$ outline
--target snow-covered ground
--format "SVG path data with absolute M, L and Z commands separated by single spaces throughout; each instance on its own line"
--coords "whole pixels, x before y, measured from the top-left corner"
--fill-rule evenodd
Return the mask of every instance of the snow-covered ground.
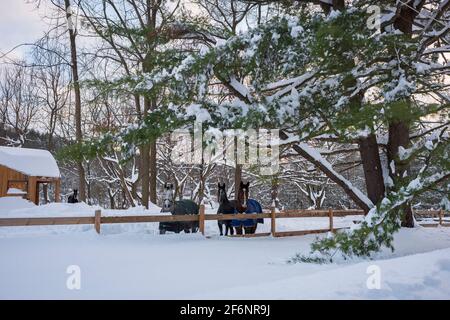
M 65 226 L 0 228 L 0 299 L 27 298 L 54 298 L 58 299 L 101 298 L 191 299 L 204 298 L 288 299 L 309 298 L 344 299 L 348 298 L 367 299 L 387 298 L 391 299 L 450 299 L 450 228 L 428 228 L 404 229 L 395 236 L 396 251 L 392 253 L 386 249 L 370 260 L 357 259 L 322 265 L 308 264 L 287 264 L 286 261 L 297 253 L 307 253 L 315 235 L 284 238 L 265 237 L 249 239 L 221 237 L 217 236 L 217 222 L 207 221 L 207 232 L 210 237 L 206 239 L 199 234 L 156 234 L 157 224 L 102 225 L 102 235 L 97 235 L 91 226 Z M 69 215 L 92 209 L 84 204 L 74 205 L 58 204 L 36 207 L 22 203 L 23 207 L 19 209 L 16 204 L 0 202 L 0 216 L 51 215 L 57 211 Z M 285 219 L 278 224 L 279 230 L 326 227 L 328 219 Z M 79 266 L 81 290 L 68 290 L 66 283 L 71 274 L 67 273 L 69 266 Z M 373 279 L 373 270 L 379 270 L 381 289 L 368 289 L 367 284 L 368 279 Z M 338 221 L 342 225 L 349 224 L 353 218 L 346 217 Z M 142 209 L 136 208 L 127 214 L 144 214 Z M 115 215 L 120 213 L 106 210 L 105 214 Z M 261 231 L 269 228 L 269 222 L 265 224 Z

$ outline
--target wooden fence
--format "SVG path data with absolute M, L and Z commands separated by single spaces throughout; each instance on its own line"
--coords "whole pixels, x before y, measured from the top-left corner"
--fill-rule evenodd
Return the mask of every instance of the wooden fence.
M 94 217 L 52 217 L 30 218 L 0 218 L 0 227 L 23 226 L 40 226 L 63 225 L 71 225 L 94 224 L 96 232 L 100 234 L 102 224 L 137 223 L 181 222 L 195 221 L 199 221 L 199 231 L 205 236 L 205 221 L 212 220 L 220 221 L 237 219 L 238 220 L 266 218 L 271 220 L 271 232 L 235 236 L 247 237 L 272 236 L 277 237 L 294 236 L 318 233 L 333 232 L 343 228 L 335 228 L 334 223 L 334 218 L 352 215 L 364 215 L 363 210 L 287 210 L 280 212 L 273 210 L 265 210 L 265 212 L 260 214 L 205 214 L 205 205 L 200 205 L 199 215 L 159 215 L 137 216 L 102 216 L 100 210 L 95 211 Z M 328 228 L 324 229 L 309 230 L 289 231 L 280 232 L 276 230 L 276 220 L 287 218 L 311 218 L 313 217 L 324 217 L 328 218 Z M 450 226 L 450 223 L 445 223 L 443 210 L 424 210 L 415 212 L 416 217 L 431 217 L 435 223 L 421 225 L 427 227 Z

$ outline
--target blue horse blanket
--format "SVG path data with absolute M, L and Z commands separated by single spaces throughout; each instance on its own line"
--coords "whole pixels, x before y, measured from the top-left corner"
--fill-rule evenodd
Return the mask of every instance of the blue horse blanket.
M 249 227 L 253 226 L 258 223 L 264 223 L 264 219 L 253 219 L 239 220 L 235 219 L 233 220 L 232 221 L 232 226 L 235 227 L 241 227 L 239 226 Z M 248 199 L 247 202 L 247 208 L 245 212 L 247 214 L 263 213 L 260 203 L 253 199 Z

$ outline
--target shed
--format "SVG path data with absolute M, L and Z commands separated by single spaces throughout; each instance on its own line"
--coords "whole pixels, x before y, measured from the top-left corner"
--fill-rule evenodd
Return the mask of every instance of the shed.
M 60 201 L 60 185 L 61 181 L 59 169 L 55 159 L 49 151 L 45 150 L 24 148 L 0 147 L 0 197 L 11 196 L 17 196 L 24 197 L 36 204 L 39 204 L 39 197 L 40 185 L 45 184 L 50 184 L 54 186 L 55 203 Z

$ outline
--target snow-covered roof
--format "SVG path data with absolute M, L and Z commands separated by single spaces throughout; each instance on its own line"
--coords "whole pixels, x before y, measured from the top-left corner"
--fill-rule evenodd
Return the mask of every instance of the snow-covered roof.
M 0 147 L 0 165 L 4 166 L 22 173 L 29 176 L 37 176 L 59 178 L 60 176 L 60 172 L 56 161 L 50 152 L 46 150 L 24 148 Z

